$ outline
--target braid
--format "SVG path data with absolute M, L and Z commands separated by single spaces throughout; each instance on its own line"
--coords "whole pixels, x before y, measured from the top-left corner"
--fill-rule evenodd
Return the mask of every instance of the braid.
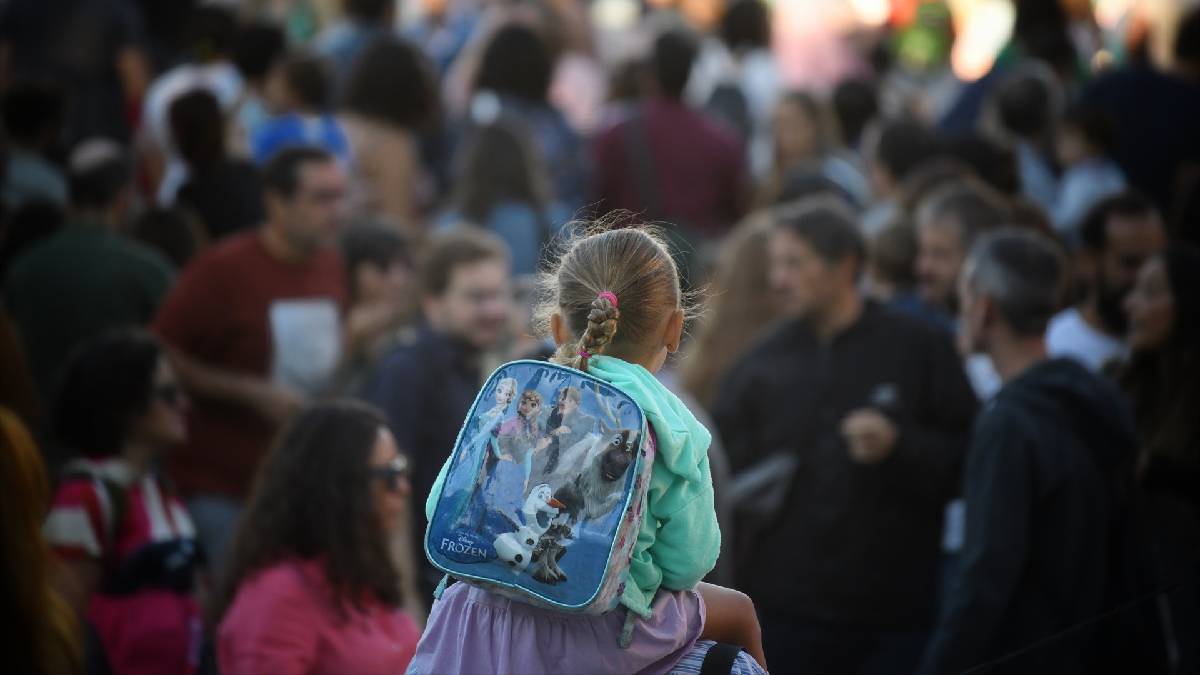
M 586 370 L 588 358 L 593 355 L 600 353 L 613 339 L 617 332 L 620 313 L 617 307 L 606 297 L 602 294 L 593 300 L 588 315 L 588 325 L 577 346 L 574 367 L 580 370 Z

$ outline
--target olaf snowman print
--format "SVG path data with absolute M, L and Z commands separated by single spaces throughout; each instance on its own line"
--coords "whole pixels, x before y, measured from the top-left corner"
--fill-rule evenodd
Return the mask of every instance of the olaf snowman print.
M 532 489 L 522 508 L 525 523 L 516 531 L 502 534 L 496 538 L 493 545 L 499 558 L 516 574 L 523 572 L 531 561 L 533 549 L 564 505 L 553 497 L 552 488 L 547 484 L 540 484 Z

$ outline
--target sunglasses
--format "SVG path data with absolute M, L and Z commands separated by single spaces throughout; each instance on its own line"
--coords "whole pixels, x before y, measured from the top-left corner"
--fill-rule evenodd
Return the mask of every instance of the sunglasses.
M 156 386 L 153 391 L 153 397 L 170 406 L 178 406 L 182 400 L 183 396 L 182 388 L 176 383 L 172 383 Z
M 373 478 L 382 481 L 388 489 L 393 492 L 399 492 L 401 480 L 409 475 L 409 463 L 407 458 L 402 455 L 398 455 L 385 465 L 369 468 L 369 475 Z

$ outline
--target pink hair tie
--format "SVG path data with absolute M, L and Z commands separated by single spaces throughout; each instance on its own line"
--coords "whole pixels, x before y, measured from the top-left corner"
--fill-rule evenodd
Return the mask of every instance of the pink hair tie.
M 616 294 L 611 291 L 606 290 L 599 293 L 597 297 L 600 298 L 607 299 L 614 308 L 618 307 L 618 298 Z
M 591 358 L 591 354 L 585 350 L 578 350 L 578 355 L 586 359 L 590 359 Z

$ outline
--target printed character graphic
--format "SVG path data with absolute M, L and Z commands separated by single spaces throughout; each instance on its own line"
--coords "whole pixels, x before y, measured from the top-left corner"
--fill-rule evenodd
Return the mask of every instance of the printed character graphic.
M 472 448 L 478 447 L 480 443 L 489 442 L 492 436 L 497 432 L 497 428 L 516 395 L 518 385 L 516 378 L 506 377 L 498 382 L 494 393 L 495 401 L 494 406 L 479 415 L 475 436 L 469 444 L 464 445 L 461 459 L 465 459 Z
M 499 557 L 516 575 L 524 571 L 532 560 L 534 547 L 550 527 L 552 522 L 564 505 L 553 497 L 552 491 L 549 485 L 543 484 L 533 487 L 522 509 L 524 524 L 517 527 L 517 531 L 502 534 L 496 538 L 493 545 Z
M 559 515 L 538 543 L 533 553 L 533 577 L 543 583 L 554 584 L 566 581 L 568 577 L 557 564 L 566 553 L 566 541 L 573 538 L 575 524 L 603 518 L 620 505 L 625 492 L 625 476 L 637 456 L 639 431 L 620 427 L 620 417 L 612 411 L 597 388 L 597 398 L 608 418 L 608 422 L 601 422 L 602 431 L 587 454 L 588 461 L 572 481 L 558 488 L 552 496 L 564 506 Z
M 580 388 L 567 386 L 558 390 L 553 407 L 547 421 L 546 431 L 551 440 L 545 451 L 535 456 L 532 474 L 538 482 L 546 482 L 557 488 L 562 483 L 563 475 L 576 469 L 586 456 L 586 448 L 590 445 L 589 438 L 596 428 L 596 419 L 580 410 L 582 395 Z
M 543 434 L 537 419 L 542 405 L 542 396 L 535 390 L 529 389 L 521 394 L 516 415 L 500 424 L 493 437 L 481 472 L 481 476 L 472 495 L 470 511 L 476 531 L 487 532 L 487 511 L 492 510 L 509 520 L 514 520 L 521 509 L 531 471 L 533 454 L 549 445 L 551 439 Z

